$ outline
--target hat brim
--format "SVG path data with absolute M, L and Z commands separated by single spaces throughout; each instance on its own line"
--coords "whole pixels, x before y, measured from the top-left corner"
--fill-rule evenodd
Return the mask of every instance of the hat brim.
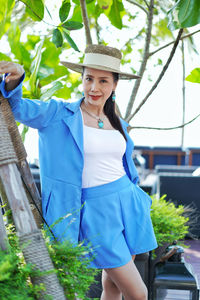
M 136 79 L 140 78 L 140 76 L 132 74 L 119 71 L 113 70 L 115 69 L 105 67 L 103 66 L 83 64 L 78 64 L 65 61 L 61 61 L 61 65 L 62 64 L 66 67 L 76 72 L 81 73 L 83 72 L 83 68 L 86 67 L 94 69 L 107 71 L 117 73 L 119 74 L 119 79 Z

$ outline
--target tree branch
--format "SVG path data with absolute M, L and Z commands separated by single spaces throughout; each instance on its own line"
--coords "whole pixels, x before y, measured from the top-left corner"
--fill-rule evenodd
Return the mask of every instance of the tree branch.
M 168 59 L 161 72 L 158 78 L 150 90 L 142 101 L 136 109 L 134 113 L 127 118 L 126 121 L 129 122 L 135 115 L 145 103 L 156 88 L 164 75 L 175 53 L 177 47 L 180 40 L 181 35 L 183 31 L 183 29 L 180 29 L 177 37 L 171 52 Z
M 185 121 L 185 111 L 186 101 L 185 84 L 185 52 L 184 43 L 183 39 L 181 44 L 182 58 L 182 106 L 183 110 L 182 113 L 182 122 L 184 125 Z M 183 148 L 184 142 L 184 126 L 182 129 L 181 141 L 181 145 Z
M 148 11 L 146 10 L 144 6 L 141 5 L 133 0 L 128 0 L 126 1 L 138 7 L 142 10 L 148 15 Z
M 81 9 L 83 21 L 85 29 L 86 40 L 86 44 L 88 45 L 92 44 L 92 40 L 90 30 L 89 21 L 87 12 L 86 1 L 84 0 L 80 0 Z
M 151 0 L 150 3 L 149 11 L 148 16 L 148 21 L 146 38 L 145 43 L 145 47 L 144 51 L 142 65 L 141 63 L 140 69 L 138 75 L 141 76 L 141 78 L 136 80 L 131 96 L 126 110 L 125 119 L 127 119 L 129 115 L 130 116 L 135 99 L 137 93 L 141 82 L 141 79 L 142 77 L 145 70 L 148 58 L 149 52 L 150 42 L 151 38 L 152 24 L 153 16 L 154 4 L 154 0 Z
M 149 53 L 149 57 L 153 55 L 161 50 L 162 50 L 167 47 L 175 43 L 175 41 L 173 41 L 159 48 L 153 52 Z M 196 31 L 181 37 L 180 40 L 182 40 L 191 36 L 199 32 L 200 32 L 200 30 L 198 30 Z
M 95 24 L 96 36 L 98 44 L 101 44 L 102 42 L 100 36 L 100 27 L 96 18 L 95 19 Z
M 198 118 L 200 117 L 200 114 L 198 114 L 198 115 L 189 121 L 181 125 L 180 125 L 173 127 L 167 127 L 161 128 L 157 127 L 153 127 L 137 126 L 129 126 L 130 131 L 132 129 L 144 129 L 159 130 L 173 130 L 182 128 L 188 125 L 194 121 Z
M 146 0 L 143 0 L 147 7 L 150 8 L 150 6 Z

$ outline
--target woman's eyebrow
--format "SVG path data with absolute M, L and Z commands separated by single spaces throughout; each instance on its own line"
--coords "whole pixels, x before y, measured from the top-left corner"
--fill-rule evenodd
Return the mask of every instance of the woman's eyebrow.
M 101 79 L 108 79 L 110 77 L 104 76 L 101 76 L 97 78 Z M 88 76 L 94 78 L 94 76 L 89 74 L 85 74 L 85 76 Z

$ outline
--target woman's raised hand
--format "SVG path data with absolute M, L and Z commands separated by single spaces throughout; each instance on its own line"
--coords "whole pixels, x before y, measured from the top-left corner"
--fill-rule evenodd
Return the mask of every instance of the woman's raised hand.
M 24 70 L 22 66 L 16 63 L 5 61 L 0 61 L 0 74 L 8 73 L 8 75 L 6 77 L 5 81 L 8 82 L 11 80 L 16 80 L 20 78 L 24 74 Z
M 16 87 L 18 84 L 21 77 L 24 73 L 24 70 L 22 66 L 16 63 L 5 61 L 0 61 L 0 75 L 3 74 L 7 73 L 7 75 L 5 79 L 6 85 L 6 90 L 10 90 Z

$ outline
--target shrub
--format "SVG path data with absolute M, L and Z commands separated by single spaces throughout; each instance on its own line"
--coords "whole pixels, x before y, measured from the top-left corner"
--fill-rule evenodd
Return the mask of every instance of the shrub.
M 52 260 L 56 269 L 57 275 L 60 282 L 64 289 L 65 295 L 69 300 L 74 300 L 75 297 L 80 298 L 86 300 L 86 293 L 91 284 L 94 282 L 94 278 L 97 273 L 97 269 L 88 268 L 89 263 L 91 259 L 87 258 L 87 254 L 91 251 L 90 250 L 89 246 L 84 246 L 81 244 L 74 246 L 68 241 L 66 241 L 62 243 L 56 242 L 58 243 L 48 244 L 48 247 L 50 254 Z
M 183 240 L 188 232 L 188 228 L 189 228 L 188 224 L 189 218 L 184 215 L 185 212 L 183 204 L 176 207 L 174 203 L 166 200 L 166 195 L 163 195 L 159 200 L 154 194 L 152 197 L 151 216 L 155 234 L 157 239 L 158 245 L 161 246 L 165 243 L 169 243 L 170 244 L 178 240 Z
M 42 287 L 37 287 L 32 285 L 30 281 L 30 275 L 35 272 L 31 265 L 25 264 L 24 260 L 19 248 L 18 240 L 14 231 L 13 226 L 9 226 L 9 232 L 8 236 L 10 244 L 8 247 L 8 252 L 0 250 L 0 291 L 1 297 L 0 295 L 1 300 L 32 300 L 37 299 L 37 296 Z
M 90 260 L 87 255 L 90 250 L 89 246 L 85 246 L 81 244 L 75 246 L 68 241 L 61 243 L 57 242 L 49 243 L 48 238 L 44 238 L 59 280 L 64 289 L 65 295 L 67 299 L 72 300 L 78 297 L 78 298 L 87 299 L 85 295 L 90 285 L 94 282 L 94 278 L 97 273 L 96 269 L 87 268 Z M 39 275 L 38 271 L 35 271 L 32 265 L 25 263 L 22 253 L 20 249 L 14 226 L 8 226 L 8 237 L 10 246 L 9 247 L 8 253 L 0 250 L 0 295 L 1 300 L 30 300 L 39 299 L 39 294 L 41 290 L 45 288 L 43 285 L 37 286 L 32 284 L 30 280 L 31 276 Z M 52 299 L 48 295 L 45 299 Z

